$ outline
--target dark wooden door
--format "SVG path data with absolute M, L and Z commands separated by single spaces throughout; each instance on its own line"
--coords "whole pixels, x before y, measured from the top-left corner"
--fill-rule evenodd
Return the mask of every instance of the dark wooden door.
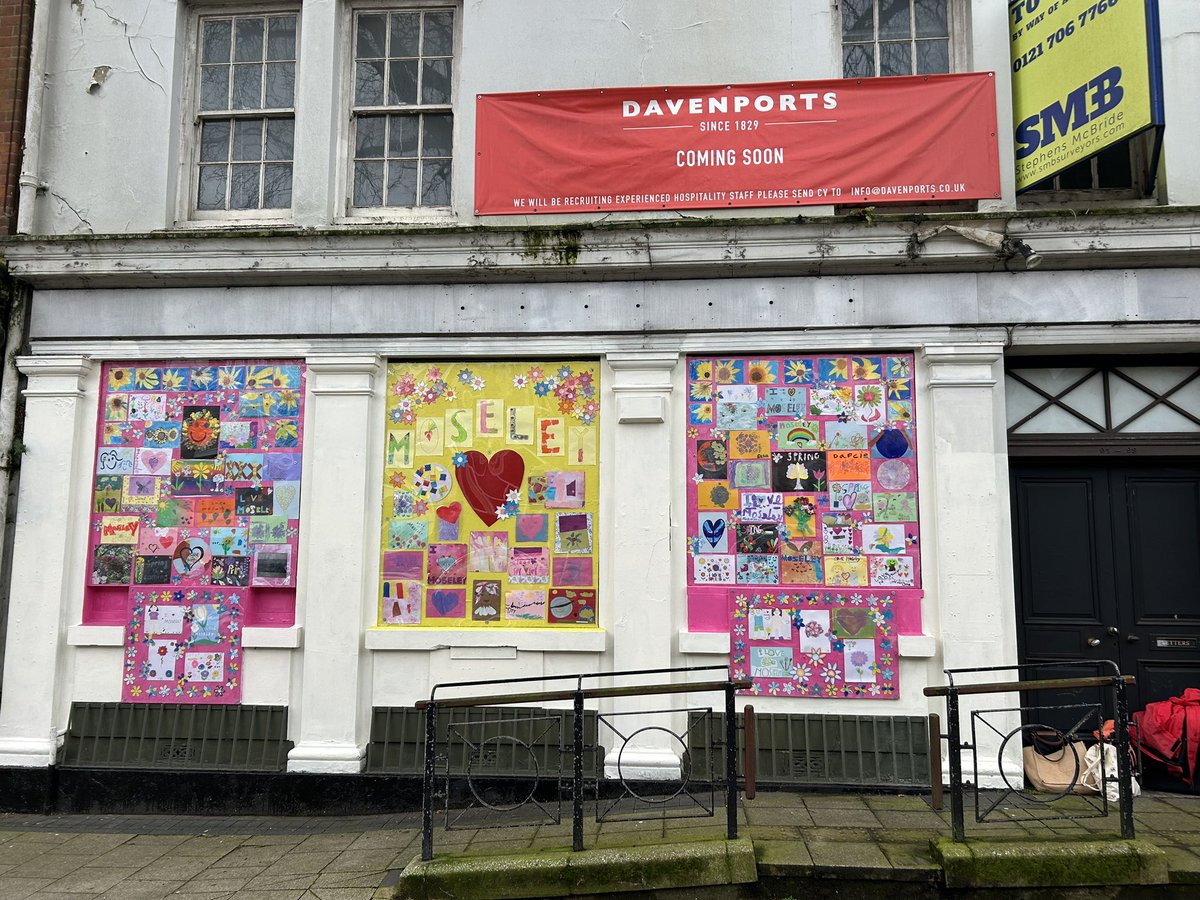
M 1052 660 L 1115 661 L 1123 673 L 1137 675 L 1137 684 L 1130 692 L 1130 711 L 1200 684 L 1200 463 L 1165 459 L 1130 461 L 1011 461 L 1019 651 L 1022 663 L 1038 664 L 1037 677 L 1062 677 L 1066 672 L 1047 665 Z M 1022 702 L 1065 703 L 1103 699 L 1096 692 L 1029 696 Z M 1039 715 L 1039 720 L 1058 725 L 1071 724 L 1069 713 Z

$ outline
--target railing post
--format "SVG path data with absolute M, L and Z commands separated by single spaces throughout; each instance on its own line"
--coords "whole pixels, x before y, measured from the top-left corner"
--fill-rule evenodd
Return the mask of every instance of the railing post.
M 572 813 L 573 851 L 580 851 L 584 850 L 583 829 L 583 780 L 584 726 L 584 694 L 581 688 L 576 689 L 573 700 L 574 715 L 573 726 L 573 802 Z
M 1118 778 L 1121 831 L 1123 839 L 1132 840 L 1135 836 L 1129 746 L 1130 741 L 1128 715 L 1126 684 L 1123 678 L 1119 675 L 1113 679 L 1115 714 L 1115 739 L 1117 754 L 1117 772 Z
M 929 748 L 931 791 L 931 805 L 934 810 L 941 811 L 944 807 L 943 786 L 941 764 L 941 736 L 940 715 L 931 712 L 928 717 L 929 727 Z
M 727 815 L 727 838 L 734 841 L 738 836 L 737 829 L 737 731 L 735 701 L 735 685 L 729 681 L 725 687 L 725 727 Z
M 757 759 L 757 726 L 755 713 L 753 705 L 745 705 L 743 713 L 743 760 L 744 793 L 747 800 L 753 800 L 756 796 Z
M 422 850 L 421 857 L 423 861 L 431 861 L 433 854 L 433 829 L 432 818 L 433 784 L 435 770 L 437 703 L 432 701 L 426 706 L 423 795 L 422 800 Z
M 951 685 L 947 697 L 949 768 L 951 795 L 951 819 L 953 839 L 958 842 L 965 841 L 964 805 L 962 775 L 960 716 L 958 691 Z

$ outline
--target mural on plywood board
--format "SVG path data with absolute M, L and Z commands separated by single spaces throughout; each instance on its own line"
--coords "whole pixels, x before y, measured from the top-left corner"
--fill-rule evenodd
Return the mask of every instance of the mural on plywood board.
M 126 623 L 124 701 L 238 703 L 240 623 L 244 610 L 261 594 L 267 607 L 285 600 L 287 621 L 261 624 L 290 624 L 297 559 L 305 370 L 300 360 L 208 363 L 107 364 L 102 368 L 85 617 L 115 604 L 110 595 L 120 594 L 119 614 Z
M 750 693 L 831 698 L 895 698 L 899 694 L 896 637 L 898 624 L 919 626 L 921 589 L 918 544 L 916 453 L 911 354 L 691 358 L 688 362 L 687 489 L 689 628 L 694 631 L 730 631 L 732 673 L 753 682 Z
M 600 379 L 598 363 L 577 361 L 503 362 L 437 362 L 389 364 L 381 547 L 380 625 L 403 627 L 595 627 L 597 610 Z

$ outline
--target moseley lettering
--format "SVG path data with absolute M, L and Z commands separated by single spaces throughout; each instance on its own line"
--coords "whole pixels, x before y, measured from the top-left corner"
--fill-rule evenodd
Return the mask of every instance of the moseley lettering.
M 1016 128 L 1016 160 L 1022 160 L 1063 137 L 1110 112 L 1120 104 L 1124 96 L 1124 90 L 1120 85 L 1122 74 L 1120 67 L 1113 67 L 1068 93 L 1063 101 L 1052 102 L 1038 113 L 1023 120 Z

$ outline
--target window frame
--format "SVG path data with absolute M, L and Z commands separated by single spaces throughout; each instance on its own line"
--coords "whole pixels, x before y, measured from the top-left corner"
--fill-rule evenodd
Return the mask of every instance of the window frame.
M 1100 205 L 1113 208 L 1133 208 L 1159 205 L 1158 195 L 1161 188 L 1161 180 L 1148 170 L 1156 138 L 1154 127 L 1128 138 L 1129 155 L 1132 185 L 1128 187 L 1060 188 L 1026 189 L 1016 195 L 1018 209 L 1044 209 L 1070 207 L 1086 208 Z M 1104 150 L 1080 161 L 1089 163 L 1093 167 L 1094 179 L 1099 158 Z
M 971 29 L 969 4 L 961 0 L 947 0 L 948 60 L 948 73 L 971 71 L 971 50 L 970 41 Z M 838 66 L 838 73 L 835 77 L 863 78 L 868 76 L 845 76 L 843 49 L 846 43 L 844 39 L 844 0 L 834 0 L 836 27 L 834 31 L 836 50 L 834 58 Z M 879 66 L 879 39 L 877 33 L 870 43 L 873 47 L 876 73 L 873 78 L 907 76 L 886 76 L 878 74 Z M 871 0 L 875 14 L 875 23 L 877 28 L 879 0 Z M 907 38 L 911 46 L 917 39 L 914 35 Z M 851 41 L 856 44 L 865 42 Z
M 293 129 L 292 166 L 292 202 L 288 207 L 243 209 L 200 209 L 198 193 L 199 187 L 202 126 L 205 119 L 273 119 L 288 118 L 285 108 L 236 111 L 235 115 L 201 113 L 199 92 L 202 51 L 202 22 L 206 19 L 219 18 L 296 16 L 295 40 L 296 44 L 295 72 L 290 117 L 294 125 L 297 119 L 302 69 L 301 50 L 303 22 L 302 1 L 294 0 L 290 2 L 230 4 L 206 0 L 189 4 L 184 51 L 183 99 L 181 105 L 179 169 L 176 224 L 191 227 L 217 227 L 289 224 L 293 221 L 295 198 L 296 133 Z
M 456 187 L 460 178 L 461 134 L 459 109 L 460 66 L 462 57 L 463 5 L 459 0 L 363 0 L 344 5 L 341 49 L 343 61 L 340 96 L 343 110 L 338 145 L 336 173 L 338 197 L 335 221 L 339 223 L 443 223 L 457 220 Z M 357 108 L 355 104 L 355 50 L 357 19 L 360 14 L 384 14 L 407 11 L 432 11 L 449 10 L 453 16 L 451 54 L 450 100 L 448 104 L 425 105 L 421 104 L 402 108 L 416 116 L 426 112 L 446 111 L 452 116 L 450 162 L 451 180 L 449 204 L 440 206 L 382 206 L 360 207 L 354 205 L 354 172 Z M 398 107 L 372 107 L 365 108 L 377 113 L 392 114 Z

